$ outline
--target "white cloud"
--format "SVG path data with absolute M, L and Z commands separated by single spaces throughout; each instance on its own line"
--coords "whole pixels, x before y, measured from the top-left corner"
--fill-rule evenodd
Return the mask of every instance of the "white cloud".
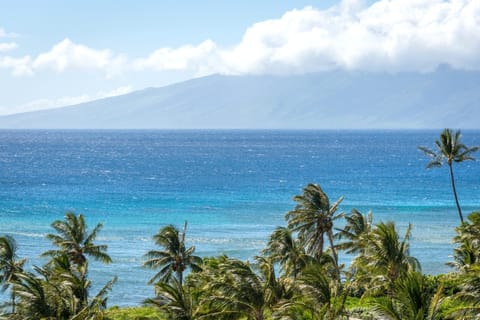
M 41 53 L 34 57 L 0 57 L 0 68 L 10 69 L 14 75 L 31 75 L 40 70 L 48 70 L 60 73 L 70 70 L 96 70 L 104 73 L 107 78 L 148 71 L 169 72 L 181 71 L 197 76 L 212 73 L 241 74 L 258 74 L 267 73 L 282 74 L 311 72 L 334 69 L 377 71 L 413 71 L 426 72 L 434 70 L 441 64 L 448 64 L 457 69 L 480 69 L 480 0 L 380 0 L 369 6 L 363 5 L 363 0 L 344 0 L 339 4 L 323 11 L 310 7 L 286 12 L 282 17 L 256 23 L 246 30 L 238 45 L 226 48 L 208 39 L 197 45 L 186 45 L 176 48 L 161 47 L 148 55 L 131 59 L 124 55 L 115 53 L 108 49 L 101 50 L 75 43 L 67 38 L 52 47 L 49 51 Z M 0 44 L 0 52 L 11 48 L 15 44 Z M 0 36 L 11 37 L 16 36 L 0 28 Z
M 418 71 L 422 72 L 434 70 L 439 64 L 446 63 L 460 69 L 480 69 L 480 1 L 454 0 L 449 1 L 431 0 L 381 0 L 368 7 L 361 6 L 361 1 L 349 0 L 327 10 L 319 10 L 309 7 L 302 10 L 293 10 L 286 13 L 279 19 L 266 21 L 255 24 L 246 31 L 241 42 L 231 50 L 224 51 L 222 55 L 231 73 L 290 73 L 318 71 L 335 68 L 374 71 Z
M 148 56 L 149 57 L 136 59 L 133 63 L 134 69 L 139 70 L 150 69 L 158 71 L 177 70 L 191 70 L 197 73 L 203 73 L 207 70 L 210 70 L 218 59 L 217 55 L 218 51 L 214 42 L 210 40 L 207 40 L 196 46 L 188 45 L 173 49 L 174 48 L 162 48 L 158 49 Z
M 78 104 L 100 99 L 127 94 L 133 91 L 133 86 L 122 86 L 109 91 L 100 91 L 94 94 L 84 94 L 76 96 L 66 96 L 58 98 L 52 99 L 37 99 L 18 106 L 12 108 L 4 107 L 0 107 L 0 115 L 5 115 L 17 113 L 41 110 L 67 106 L 72 105 Z
M 19 46 L 15 43 L 13 42 L 5 43 L 1 43 L 0 41 L 0 52 L 5 52 L 11 50 L 12 50 L 18 47 Z
M 107 76 L 113 76 L 120 72 L 127 60 L 125 56 L 121 55 L 115 55 L 109 50 L 96 50 L 80 44 L 76 44 L 67 38 L 57 44 L 49 51 L 41 54 L 34 60 L 32 65 L 34 69 L 50 69 L 58 72 L 62 72 L 68 69 L 96 69 L 104 71 Z
M 6 56 L 8 57 L 0 57 L 0 68 L 10 69 L 12 73 L 14 76 L 18 76 L 33 75 L 33 71 L 31 67 L 31 59 L 29 56 L 25 56 L 21 58 L 14 58 L 10 57 Z
M 97 70 L 105 73 L 106 78 L 113 77 L 122 73 L 126 65 L 128 60 L 126 56 L 121 54 L 113 54 L 109 49 L 101 50 L 97 50 L 81 44 L 76 44 L 67 38 L 55 45 L 49 51 L 39 54 L 35 59 L 28 56 L 19 58 L 8 56 L 0 57 L 0 68 L 4 68 L 11 69 L 14 76 L 33 75 L 36 71 L 45 70 L 49 70 L 60 73 L 73 69 L 80 70 Z M 12 49 L 17 46 L 13 44 L 5 44 L 5 50 L 2 50 L 2 43 L 0 43 L 0 52 L 8 49 Z

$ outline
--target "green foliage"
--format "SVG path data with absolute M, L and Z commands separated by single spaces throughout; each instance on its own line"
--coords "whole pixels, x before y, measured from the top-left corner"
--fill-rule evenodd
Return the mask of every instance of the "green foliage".
M 18 259 L 17 252 L 17 244 L 14 238 L 7 235 L 0 237 L 0 280 L 1 290 L 4 291 L 13 285 L 18 282 L 19 278 L 23 272 L 23 267 L 27 259 Z M 11 291 L 11 307 L 12 313 L 15 313 L 16 299 L 16 293 L 14 287 Z
M 368 247 L 370 239 L 372 227 L 373 216 L 371 212 L 366 215 L 364 215 L 356 209 L 352 209 L 350 214 L 345 214 L 344 216 L 346 223 L 343 229 L 336 228 L 337 233 L 335 235 L 335 239 L 345 240 L 336 246 L 340 250 L 344 250 L 348 254 L 364 254 Z
M 401 241 L 396 229 L 394 222 L 382 222 L 375 225 L 368 236 L 368 241 L 365 249 L 353 260 L 352 267 L 352 274 L 354 286 L 358 289 L 362 287 L 366 294 L 373 295 L 382 295 L 387 294 L 392 296 L 395 288 L 395 284 L 398 279 L 410 271 L 420 270 L 420 265 L 417 259 L 409 255 L 409 240 L 411 229 L 410 224 L 407 229 L 403 239 Z
M 45 252 L 43 255 L 53 257 L 61 255 L 67 255 L 70 261 L 78 266 L 83 265 L 87 260 L 87 256 L 104 263 L 111 263 L 111 258 L 106 254 L 107 246 L 105 245 L 97 245 L 93 243 L 98 233 L 102 229 L 103 225 L 98 223 L 93 230 L 89 233 L 83 214 L 76 215 L 72 212 L 67 212 L 64 221 L 58 220 L 52 223 L 52 227 L 56 230 L 56 234 L 48 234 L 47 237 L 58 249 Z
M 306 265 L 311 262 L 312 257 L 306 254 L 304 249 L 299 240 L 295 238 L 292 230 L 284 227 L 277 227 L 270 236 L 267 246 L 262 252 L 265 256 L 270 258 L 275 263 L 280 263 L 281 271 L 285 276 L 292 276 L 295 280 L 297 276 Z
M 375 313 L 387 319 L 402 320 L 402 319 L 429 320 L 438 319 L 438 309 L 441 302 L 442 291 L 443 289 L 442 285 L 439 286 L 436 293 L 432 295 L 428 289 L 424 276 L 417 272 L 409 272 L 397 279 L 394 293 L 392 297 L 382 297 L 373 304 L 373 309 Z
M 194 295 L 192 295 L 188 286 L 182 285 L 174 278 L 171 283 L 160 282 L 155 285 L 156 297 L 145 301 L 145 304 L 157 307 L 159 310 L 164 311 L 167 316 L 167 319 L 186 320 L 192 320 L 196 318 L 199 313 L 200 308 Z
M 159 246 L 162 250 L 151 250 L 145 254 L 146 261 L 143 264 L 143 266 L 151 269 L 161 269 L 150 279 L 149 283 L 153 284 L 157 281 L 166 282 L 170 281 L 172 275 L 174 272 L 180 285 L 183 285 L 183 274 L 186 269 L 190 268 L 194 271 L 201 271 L 201 258 L 195 255 L 194 256 L 195 248 L 193 245 L 187 249 L 185 245 L 185 240 L 187 225 L 186 221 L 182 233 L 174 225 L 168 225 L 164 227 L 153 237 L 155 244 Z
M 104 319 L 107 320 L 166 320 L 166 318 L 159 313 L 156 308 L 152 307 L 133 307 L 125 308 L 113 307 L 106 310 Z
M 448 264 L 460 271 L 467 271 L 476 265 L 480 265 L 480 212 L 473 212 L 468 216 L 468 220 L 458 227 L 456 229 L 457 234 L 453 240 L 457 246 L 454 250 L 454 262 Z
M 335 214 L 341 199 L 331 206 L 327 196 L 318 185 L 310 184 L 303 189 L 304 193 L 294 198 L 298 205 L 286 215 L 287 227 L 277 227 L 269 238 L 267 246 L 253 262 L 239 260 L 223 256 L 201 258 L 194 255 L 195 247 L 185 248 L 186 227 L 181 231 L 170 225 L 164 227 L 153 237 L 160 249 L 147 252 L 144 266 L 159 270 L 150 282 L 154 285 L 156 295 L 146 301 L 147 307 L 122 309 L 117 307 L 106 310 L 108 294 L 116 280 L 112 279 L 94 296 L 90 295 L 91 281 L 88 277 L 88 257 L 110 263 L 106 245 L 95 245 L 94 241 L 101 228 L 100 223 L 89 234 L 83 216 L 68 212 L 64 221 L 55 221 L 52 225 L 57 233 L 47 235 L 56 248 L 43 253 L 51 259 L 43 267 L 34 267 L 33 272 L 23 270 L 24 261 L 16 256 L 16 240 L 7 236 L 0 237 L 0 281 L 4 289 L 10 289 L 12 295 L 11 308 L 7 314 L 0 314 L 0 319 L 21 319 L 118 320 L 122 319 L 153 320 L 266 320 L 275 319 L 286 320 L 347 319 L 351 317 L 361 319 L 410 319 L 421 320 L 476 319 L 480 313 L 480 213 L 472 213 L 466 222 L 457 228 L 455 255 L 456 272 L 443 275 L 427 276 L 421 274 L 419 262 L 409 254 L 410 224 L 402 240 L 393 221 L 373 224 L 372 214 L 364 215 L 354 209 L 348 214 Z M 347 271 L 340 273 L 336 249 L 356 256 Z M 344 228 L 335 228 L 334 221 L 343 216 L 346 222 Z M 324 235 L 331 246 L 324 250 Z M 183 274 L 188 268 L 192 269 L 184 281 Z M 343 241 L 335 246 L 334 238 Z
M 298 238 L 306 253 L 318 260 L 323 256 L 324 250 L 324 237 L 327 236 L 330 246 L 331 253 L 337 270 L 337 277 L 340 277 L 340 271 L 338 265 L 338 258 L 333 237 L 333 222 L 342 216 L 335 214 L 339 205 L 343 198 L 340 198 L 331 206 L 328 197 L 318 184 L 308 184 L 303 190 L 303 194 L 295 196 L 293 199 L 297 203 L 296 207 L 285 215 L 289 229 L 298 233 Z
M 58 249 L 47 251 L 43 255 L 51 258 L 44 267 L 34 267 L 34 272 L 27 272 L 23 270 L 24 259 L 15 262 L 15 254 L 16 246 L 13 238 L 5 237 L 0 237 L 0 255 L 1 279 L 7 281 L 11 287 L 12 297 L 12 311 L 7 317 L 12 320 L 21 319 L 56 319 L 87 320 L 102 319 L 107 301 L 108 293 L 116 281 L 116 277 L 106 284 L 95 296 L 91 297 L 89 293 L 92 284 L 88 277 L 88 256 L 107 263 L 112 261 L 106 252 L 107 247 L 103 245 L 98 245 L 93 242 L 101 228 L 101 224 L 97 225 L 91 233 L 87 233 L 87 227 L 82 215 L 77 216 L 73 213 L 67 213 L 64 221 L 55 221 L 51 226 L 58 232 L 47 236 Z M 6 270 L 15 270 L 15 274 L 4 272 Z M 14 261 L 18 268 L 11 269 Z M 7 243 L 11 244 L 8 248 L 3 245 Z M 7 256 L 11 258 L 9 261 L 5 260 Z M 9 268 L 3 269 L 4 265 Z

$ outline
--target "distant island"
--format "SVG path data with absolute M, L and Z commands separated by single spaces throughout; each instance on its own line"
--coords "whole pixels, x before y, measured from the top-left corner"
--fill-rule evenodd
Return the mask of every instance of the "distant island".
M 150 88 L 123 95 L 60 108 L 4 116 L 0 117 L 0 129 L 207 129 L 400 129 L 415 129 L 453 127 L 468 129 L 479 129 L 480 109 L 480 71 L 458 71 L 442 65 L 433 73 L 371 73 L 340 71 L 284 76 L 263 75 L 259 76 L 236 76 L 214 75 L 195 79 L 159 88 Z

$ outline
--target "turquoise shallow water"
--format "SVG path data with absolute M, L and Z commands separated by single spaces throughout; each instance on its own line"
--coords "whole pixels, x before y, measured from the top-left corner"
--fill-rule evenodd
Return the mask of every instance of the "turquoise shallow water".
M 110 297 L 110 304 L 135 305 L 154 293 L 146 283 L 153 272 L 140 268 L 143 253 L 154 247 L 150 238 L 163 225 L 171 223 L 181 226 L 188 219 L 188 242 L 197 246 L 197 254 L 205 256 L 223 253 L 245 259 L 250 258 L 263 248 L 269 234 L 276 226 L 284 224 L 284 214 L 296 205 L 291 199 L 309 182 L 319 183 L 332 200 L 344 195 L 341 211 L 348 211 L 355 207 L 363 212 L 373 211 L 375 221 L 392 219 L 403 231 L 409 222 L 413 223 L 412 253 L 419 258 L 425 273 L 438 273 L 450 270 L 445 265 L 452 252 L 451 239 L 458 221 L 451 192 L 447 168 L 424 170 L 428 159 L 416 149 L 418 145 L 432 146 L 440 131 L 0 131 L 0 234 L 11 234 L 18 240 L 21 257 L 28 257 L 31 264 L 42 264 L 39 254 L 50 247 L 44 236 L 51 231 L 50 222 L 63 218 L 65 211 L 72 210 L 86 214 L 88 224 L 105 223 L 98 240 L 107 244 L 114 262 L 107 266 L 92 264 L 91 275 L 100 286 L 115 274 L 120 278 Z M 459 197 L 465 212 L 480 209 L 480 162 L 467 162 L 456 167 Z M 480 131 L 465 131 L 463 139 L 467 145 L 480 145 Z M 345 263 L 350 257 L 343 257 Z

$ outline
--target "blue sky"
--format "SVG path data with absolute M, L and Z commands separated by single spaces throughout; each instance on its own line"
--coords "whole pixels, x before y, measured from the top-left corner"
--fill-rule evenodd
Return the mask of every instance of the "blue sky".
M 93 1 L 4 1 L 0 1 L 0 115 L 62 106 L 129 92 L 147 87 L 164 85 L 214 73 L 231 74 L 285 74 L 313 72 L 335 69 L 357 70 L 371 72 L 431 72 L 440 64 L 448 64 L 456 69 L 480 70 L 480 0 L 393 0 L 365 1 L 360 0 L 284 1 L 273 0 L 251 1 L 115 1 L 111 0 Z

